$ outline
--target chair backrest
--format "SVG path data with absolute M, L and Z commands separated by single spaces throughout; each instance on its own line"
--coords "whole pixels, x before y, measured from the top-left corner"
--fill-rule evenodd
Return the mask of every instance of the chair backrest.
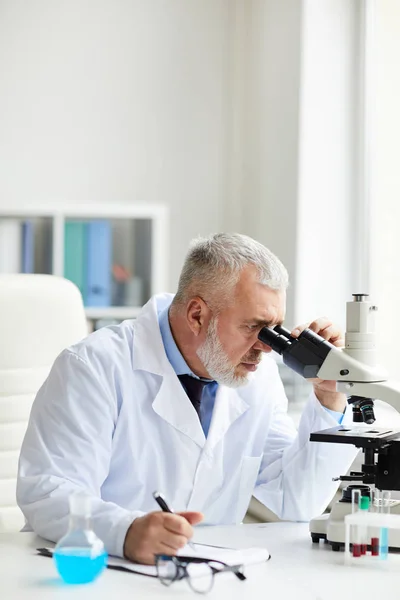
M 17 530 L 24 524 L 23 517 L 16 504 L 15 494 L 18 457 L 28 421 L 33 399 L 46 378 L 57 355 L 66 347 L 78 341 L 87 335 L 87 324 L 81 295 L 77 287 L 66 279 L 50 275 L 34 275 L 26 274 L 4 275 L 0 274 L 0 531 Z

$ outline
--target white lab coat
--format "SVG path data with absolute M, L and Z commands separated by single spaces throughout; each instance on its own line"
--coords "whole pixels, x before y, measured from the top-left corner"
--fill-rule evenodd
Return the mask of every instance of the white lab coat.
M 197 415 L 166 356 L 160 333 L 157 314 L 171 301 L 172 296 L 166 294 L 150 299 L 136 320 L 101 329 L 60 354 L 34 402 L 20 457 L 17 499 L 27 521 L 27 528 L 55 542 L 66 532 L 68 522 L 68 496 L 73 490 L 85 489 L 93 496 L 93 522 L 96 533 L 104 542 L 109 553 L 122 556 L 125 533 L 133 519 L 158 508 L 151 495 L 154 490 L 162 491 L 175 510 L 196 510 L 204 512 L 206 524 L 232 524 L 242 522 L 252 494 L 283 518 L 290 520 L 307 520 L 323 511 L 338 487 L 331 478 L 346 472 L 357 451 L 350 445 L 309 443 L 309 433 L 337 425 L 335 420 L 312 395 L 301 419 L 298 434 L 287 412 L 287 401 L 274 359 L 265 356 L 252 382 L 238 390 L 219 386 L 208 437 L 205 437 Z

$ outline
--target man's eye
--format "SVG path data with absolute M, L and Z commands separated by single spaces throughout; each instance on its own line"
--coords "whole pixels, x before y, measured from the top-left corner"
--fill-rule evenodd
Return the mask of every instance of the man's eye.
M 247 328 L 252 331 L 258 328 L 260 326 L 256 325 L 247 325 Z

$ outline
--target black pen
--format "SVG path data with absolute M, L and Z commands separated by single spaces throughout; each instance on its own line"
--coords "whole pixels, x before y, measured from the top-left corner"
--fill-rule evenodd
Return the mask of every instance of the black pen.
M 164 496 L 160 492 L 156 491 L 154 492 L 153 493 L 153 497 L 163 512 L 167 512 L 173 514 L 175 514 L 173 510 L 167 503 Z M 195 551 L 197 550 L 196 549 L 193 543 L 189 541 L 188 540 L 188 545 Z

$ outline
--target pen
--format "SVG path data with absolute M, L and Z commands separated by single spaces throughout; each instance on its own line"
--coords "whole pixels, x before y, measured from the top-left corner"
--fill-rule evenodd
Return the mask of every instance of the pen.
M 153 493 L 153 497 L 163 512 L 167 512 L 173 514 L 175 514 L 173 510 L 167 503 L 164 496 L 160 492 L 156 491 L 154 492 Z M 188 541 L 188 545 L 195 551 L 196 549 L 194 545 L 191 541 Z

